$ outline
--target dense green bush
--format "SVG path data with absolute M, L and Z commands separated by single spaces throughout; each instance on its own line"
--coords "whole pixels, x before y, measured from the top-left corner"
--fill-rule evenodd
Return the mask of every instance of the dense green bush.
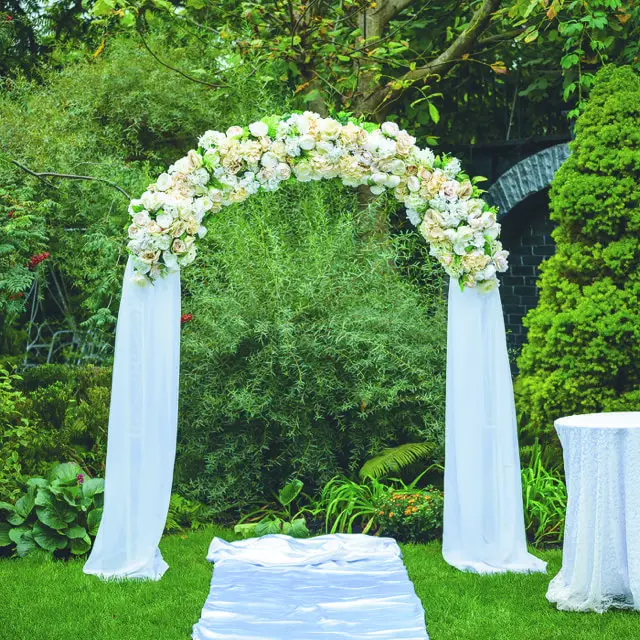
M 542 265 L 539 304 L 527 315 L 528 338 L 519 360 L 520 374 L 516 387 L 518 407 L 529 441 L 538 436 L 544 445 L 554 440 L 553 421 L 561 416 L 595 411 L 636 410 L 640 407 L 640 182 L 640 80 L 630 68 L 607 68 L 598 73 L 598 81 L 587 108 L 576 124 L 576 137 L 571 146 L 571 156 L 556 174 L 551 191 L 551 217 L 557 224 L 553 236 L 557 244 L 557 253 Z
M 11 376 L 0 369 L 0 499 L 12 499 L 29 476 L 44 475 L 54 462 L 74 461 L 84 467 L 91 476 L 103 476 L 106 453 L 107 430 L 111 377 L 110 369 L 90 366 L 78 367 L 59 365 L 48 365 L 26 369 L 21 377 Z
M 193 314 L 193 321 L 183 326 L 181 394 L 177 479 L 179 490 L 216 506 L 240 508 L 278 490 L 290 476 L 300 477 L 312 493 L 339 471 L 357 472 L 363 461 L 387 447 L 409 441 L 442 440 L 445 362 L 445 313 L 440 296 L 426 296 L 393 266 L 397 253 L 393 242 L 383 246 L 359 241 L 354 220 L 355 194 L 335 184 L 293 184 L 279 192 L 257 196 L 239 208 L 231 208 L 213 222 L 201 250 L 200 266 L 184 272 L 183 311 Z

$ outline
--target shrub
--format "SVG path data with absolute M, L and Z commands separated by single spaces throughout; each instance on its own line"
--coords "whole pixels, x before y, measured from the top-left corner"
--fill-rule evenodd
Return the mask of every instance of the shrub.
M 93 476 L 103 475 L 106 455 L 108 413 L 110 397 L 111 369 L 91 366 L 77 367 L 62 365 L 46 365 L 26 369 L 21 377 L 11 376 L 0 369 L 0 457 L 0 500 L 12 499 L 29 476 L 45 474 L 52 464 L 65 460 L 75 461 Z
M 83 555 L 88 552 L 98 529 L 102 513 L 104 485 L 104 479 L 86 477 L 81 467 L 73 463 L 55 465 L 45 478 L 29 478 L 26 491 L 13 505 L 5 502 L 0 503 L 0 513 L 5 516 L 4 521 L 0 520 L 0 546 L 10 550 L 14 548 L 18 556 L 23 557 L 40 548 L 49 553 Z
M 381 534 L 396 538 L 401 541 L 415 543 L 428 541 L 440 537 L 442 530 L 444 499 L 443 492 L 430 486 L 420 490 L 396 490 L 389 492 L 378 505 L 379 510 L 375 518 Z
M 519 361 L 520 375 L 516 384 L 517 404 L 524 426 L 524 434 L 529 442 L 538 437 L 543 445 L 556 442 L 552 421 L 562 416 L 578 413 L 639 409 L 640 405 L 640 183 L 640 81 L 631 68 L 604 68 L 597 76 L 597 82 L 585 112 L 578 120 L 570 157 L 557 173 L 551 188 L 551 217 L 557 224 L 553 236 L 557 244 L 557 253 L 541 266 L 539 304 L 527 316 L 528 338 Z
M 359 240 L 354 214 L 356 207 L 354 194 L 335 184 L 288 185 L 279 192 L 259 195 L 213 220 L 197 265 L 184 274 L 183 310 L 193 315 L 193 321 L 184 325 L 182 339 L 181 392 L 177 490 L 222 509 L 232 505 L 238 510 L 275 492 L 293 476 L 300 478 L 313 494 L 335 474 L 358 471 L 364 460 L 385 448 L 413 440 L 442 442 L 445 363 L 445 316 L 442 298 L 427 297 L 395 267 L 395 244 L 379 245 Z

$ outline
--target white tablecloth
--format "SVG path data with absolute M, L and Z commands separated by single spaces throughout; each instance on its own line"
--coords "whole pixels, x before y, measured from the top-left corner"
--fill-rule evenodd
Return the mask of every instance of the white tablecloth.
M 568 496 L 562 570 L 550 583 L 547 598 L 561 610 L 603 612 L 612 607 L 640 609 L 640 412 L 621 412 L 573 416 L 556 420 L 555 425 L 563 447 Z

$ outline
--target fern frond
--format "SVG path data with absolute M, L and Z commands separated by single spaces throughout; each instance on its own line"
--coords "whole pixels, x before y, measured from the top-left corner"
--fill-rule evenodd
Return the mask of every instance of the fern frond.
M 417 461 L 428 457 L 435 450 L 435 444 L 431 442 L 424 442 L 420 443 L 409 443 L 383 450 L 379 455 L 369 460 L 365 463 L 360 471 L 361 478 L 379 478 L 392 472 L 398 472 Z

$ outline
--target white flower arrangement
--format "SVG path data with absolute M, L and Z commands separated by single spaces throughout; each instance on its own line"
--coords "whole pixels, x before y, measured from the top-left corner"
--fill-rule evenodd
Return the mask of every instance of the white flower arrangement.
M 430 245 L 430 252 L 461 286 L 488 291 L 497 286 L 496 272 L 506 272 L 508 255 L 498 239 L 500 230 L 496 210 L 480 198 L 481 190 L 463 173 L 458 158 L 436 156 L 431 150 L 416 147 L 416 139 L 392 121 L 380 126 L 348 120 L 345 124 L 309 111 L 283 117 L 273 116 L 250 124 L 247 128 L 233 126 L 225 132 L 207 131 L 199 140 L 199 148 L 176 162 L 152 184 L 142 196 L 130 202 L 129 248 L 138 282 L 147 283 L 169 271 L 188 266 L 196 258 L 196 239 L 206 235 L 205 218 L 226 206 L 243 201 L 261 189 L 273 191 L 290 178 L 305 181 L 338 178 L 347 186 L 368 185 L 375 195 L 390 191 L 406 208 L 406 215 Z

